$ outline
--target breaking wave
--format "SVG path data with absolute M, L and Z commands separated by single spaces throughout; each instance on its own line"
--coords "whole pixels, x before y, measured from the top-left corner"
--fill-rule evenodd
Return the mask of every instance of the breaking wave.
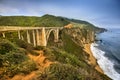
M 93 54 L 93 55 L 97 60 L 97 62 L 102 70 L 104 71 L 104 75 L 105 74 L 111 78 L 111 79 L 116 80 L 120 80 L 120 74 L 115 71 L 114 66 L 114 61 L 109 60 L 108 57 L 105 56 L 105 52 L 99 49 L 100 48 L 96 47 L 100 45 L 96 43 L 92 43 L 91 46 L 91 50 Z

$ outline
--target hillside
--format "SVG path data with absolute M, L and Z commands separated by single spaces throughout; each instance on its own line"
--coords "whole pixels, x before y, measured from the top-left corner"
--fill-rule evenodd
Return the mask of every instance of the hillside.
M 83 20 L 78 20 L 78 19 L 70 19 L 65 17 L 60 17 L 60 18 L 63 18 L 66 19 L 68 21 L 74 24 L 74 27 L 81 27 L 82 29 L 83 27 L 89 28 L 90 27 L 90 28 L 95 28 L 95 26 L 92 24 L 86 21 L 83 21 Z M 88 26 L 90 26 L 88 27 Z M 96 27 L 97 28 L 97 27 Z
M 88 29 L 95 30 L 100 31 L 98 30 L 103 30 L 104 32 L 104 29 L 99 28 L 90 23 L 89 22 L 75 19 L 71 19 L 63 17 L 56 16 L 45 14 L 47 15 L 40 16 L 42 17 L 28 16 L 0 16 L 0 26 L 25 26 L 40 27 L 61 27 L 65 26 L 69 24 L 72 24 L 73 27 L 78 27 Z
M 0 26 L 30 26 L 35 27 L 33 26 L 42 27 L 62 27 L 70 23 L 66 20 L 62 18 L 60 18 L 50 15 L 45 15 L 41 17 L 29 16 L 0 16 Z
M 84 29 L 94 30 L 95 31 L 99 33 L 100 32 L 106 31 L 106 29 L 98 27 L 94 25 L 93 24 L 86 21 L 76 19 L 72 19 L 61 17 L 63 18 L 70 22 L 72 25 L 73 23 L 73 27 L 78 27 Z
M 32 44 L 29 44 L 24 41 L 20 40 L 16 38 L 9 38 L 5 39 L 1 37 L 0 42 L 0 79 L 3 80 L 19 80 L 23 79 L 28 80 L 97 80 L 110 80 L 107 76 L 97 71 L 95 68 L 97 64 L 90 64 L 88 63 L 90 54 L 89 56 L 84 50 L 84 45 L 92 42 L 92 35 L 88 36 L 89 34 L 90 33 L 85 31 L 87 30 L 76 27 L 78 28 L 66 29 L 64 29 L 60 31 L 60 33 L 59 42 L 54 42 L 53 38 L 53 34 L 51 33 L 48 43 L 47 47 L 38 46 L 34 48 Z

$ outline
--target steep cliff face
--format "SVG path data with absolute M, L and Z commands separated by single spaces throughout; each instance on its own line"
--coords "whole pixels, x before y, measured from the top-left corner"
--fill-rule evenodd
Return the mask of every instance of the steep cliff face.
M 87 62 L 89 55 L 87 54 L 86 53 L 84 50 L 86 44 L 90 44 L 90 43 L 94 42 L 95 33 L 94 30 L 84 29 L 82 29 L 78 27 L 74 28 L 64 28 L 64 29 L 60 31 L 59 36 L 59 42 L 55 43 L 53 42 L 53 38 L 54 34 L 53 36 L 51 33 L 50 38 L 48 42 L 48 46 L 51 47 L 51 46 L 54 47 L 54 46 L 60 49 L 64 50 L 69 53 L 73 54 L 79 57 L 79 59 L 84 61 Z
M 88 62 L 89 55 L 84 51 L 85 46 L 86 44 L 90 44 L 90 43 L 94 42 L 94 37 L 95 33 L 94 35 L 94 30 L 82 29 L 78 27 L 77 28 L 65 29 L 64 28 L 61 32 L 60 38 L 62 46 L 61 44 L 60 46 L 58 45 L 61 49 L 62 49 L 68 52 L 69 53 L 73 54 L 79 57 L 79 59 L 84 61 L 87 62 Z
M 79 28 L 75 28 L 69 29 L 64 30 L 66 34 L 68 34 L 76 44 L 79 44 L 80 46 L 84 46 L 84 44 L 90 43 L 94 41 L 94 35 L 95 35 L 93 30 L 83 29 L 82 29 L 78 27 Z

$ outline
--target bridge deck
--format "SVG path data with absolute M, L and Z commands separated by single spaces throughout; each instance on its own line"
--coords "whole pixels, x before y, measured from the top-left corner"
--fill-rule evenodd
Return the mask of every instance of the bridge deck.
M 63 27 L 20 27 L 8 26 L 4 27 L 0 26 L 0 32 L 12 31 L 25 30 L 33 30 L 45 28 L 46 29 L 54 29 L 58 28 L 59 29 L 63 29 Z

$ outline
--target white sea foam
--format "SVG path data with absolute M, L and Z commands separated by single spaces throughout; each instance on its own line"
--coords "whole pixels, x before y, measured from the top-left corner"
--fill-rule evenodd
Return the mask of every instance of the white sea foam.
M 97 60 L 97 62 L 102 70 L 104 71 L 104 75 L 105 74 L 111 78 L 111 79 L 116 80 L 120 80 L 120 74 L 116 72 L 113 66 L 114 65 L 112 61 L 111 61 L 106 57 L 104 56 L 105 52 L 101 50 L 94 46 L 98 46 L 98 44 L 94 43 L 92 43 L 91 46 L 91 50 L 93 54 L 93 55 Z

